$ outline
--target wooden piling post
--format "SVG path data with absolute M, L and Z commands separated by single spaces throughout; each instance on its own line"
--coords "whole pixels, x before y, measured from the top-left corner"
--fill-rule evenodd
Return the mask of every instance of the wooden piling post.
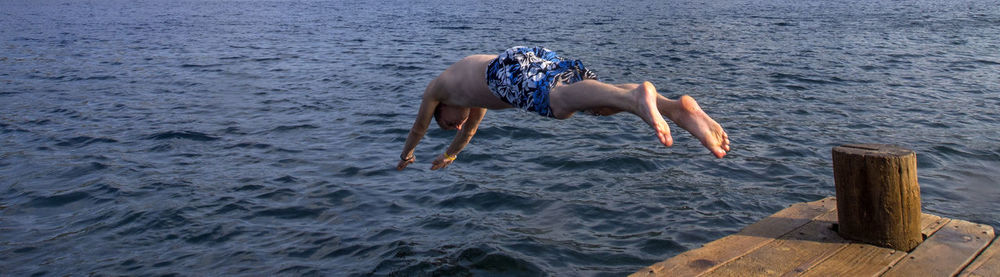
M 850 144 L 833 147 L 832 153 L 840 237 L 904 251 L 910 251 L 923 241 L 920 229 L 921 208 L 919 187 L 917 179 L 916 157 L 913 151 L 892 145 L 870 144 Z

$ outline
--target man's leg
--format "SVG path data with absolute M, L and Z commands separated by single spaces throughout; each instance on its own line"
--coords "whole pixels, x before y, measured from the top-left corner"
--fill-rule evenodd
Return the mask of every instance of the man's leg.
M 672 142 L 669 130 L 661 116 L 665 116 L 693 135 L 716 156 L 722 158 L 730 149 L 728 136 L 719 124 L 709 117 L 700 107 L 694 99 L 689 96 L 685 95 L 676 100 L 671 100 L 657 93 L 651 83 L 635 84 L 609 85 L 594 80 L 586 80 L 572 84 L 555 87 L 550 95 L 550 104 L 557 118 L 569 118 L 575 111 L 584 110 L 589 110 L 602 115 L 609 115 L 622 111 L 626 111 L 638 115 L 657 132 L 657 136 L 664 145 L 670 146 Z M 661 128 L 657 126 L 659 122 L 663 123 Z
M 656 105 L 657 99 L 657 94 L 651 83 L 645 82 L 632 90 L 628 90 L 612 85 L 593 80 L 584 80 L 568 85 L 561 85 L 553 88 L 549 94 L 550 106 L 556 118 L 564 119 L 571 117 L 576 111 L 608 109 L 626 111 L 637 115 L 653 128 L 660 142 L 666 146 L 671 146 L 672 144 L 669 128 Z

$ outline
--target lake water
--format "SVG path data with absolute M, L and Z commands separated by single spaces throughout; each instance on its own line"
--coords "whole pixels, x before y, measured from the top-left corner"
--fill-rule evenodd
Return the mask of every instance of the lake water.
M 834 195 L 830 149 L 844 143 L 891 143 L 917 151 L 924 212 L 1000 226 L 1000 5 L 996 0 L 914 1 L 599 1 L 482 3 L 475 1 L 265 1 L 261 0 L 133 1 L 4 0 L 0 2 L 0 266 L 3 275 L 404 275 L 622 275 L 722 237 L 794 203 Z M 579 117 L 560 121 L 513 110 L 489 111 L 475 138 L 453 165 L 442 171 L 429 171 L 430 161 L 446 147 L 454 133 L 433 127 L 416 151 L 418 163 L 399 173 L 394 168 L 426 83 L 454 61 L 471 54 L 496 53 L 514 45 L 541 45 L 583 62 L 607 82 L 651 81 L 669 98 L 689 93 L 730 133 L 733 152 L 718 160 L 674 124 L 675 147 L 663 148 L 637 116 Z

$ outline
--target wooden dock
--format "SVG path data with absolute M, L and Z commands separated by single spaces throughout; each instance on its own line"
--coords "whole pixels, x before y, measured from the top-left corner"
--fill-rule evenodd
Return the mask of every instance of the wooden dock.
M 664 261 L 642 269 L 629 276 L 908 276 L 1000 276 L 1000 246 L 993 227 L 956 219 L 950 219 L 924 213 L 920 219 L 920 230 L 924 240 L 915 248 L 908 252 L 843 239 L 837 233 L 838 223 L 837 202 L 834 196 L 817 201 L 796 204 L 744 228 L 739 232 L 709 243 L 700 248 L 691 250 Z

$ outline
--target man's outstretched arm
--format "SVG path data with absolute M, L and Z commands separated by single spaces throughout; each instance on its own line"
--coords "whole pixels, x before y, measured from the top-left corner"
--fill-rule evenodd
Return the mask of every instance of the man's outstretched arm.
M 471 108 L 468 118 L 449 146 L 445 151 L 445 153 L 438 156 L 433 162 L 431 169 L 435 170 L 443 168 L 451 164 L 462 150 L 469 143 L 476 132 L 481 121 L 486 113 L 487 109 L 483 108 Z
M 402 152 L 400 156 L 400 161 L 397 166 L 397 170 L 401 170 L 410 164 L 416 162 L 413 153 L 416 146 L 426 133 L 435 109 L 440 102 L 434 98 L 431 94 L 425 92 L 415 121 L 409 132 Z M 426 90 L 430 91 L 433 89 L 434 83 L 433 80 Z

